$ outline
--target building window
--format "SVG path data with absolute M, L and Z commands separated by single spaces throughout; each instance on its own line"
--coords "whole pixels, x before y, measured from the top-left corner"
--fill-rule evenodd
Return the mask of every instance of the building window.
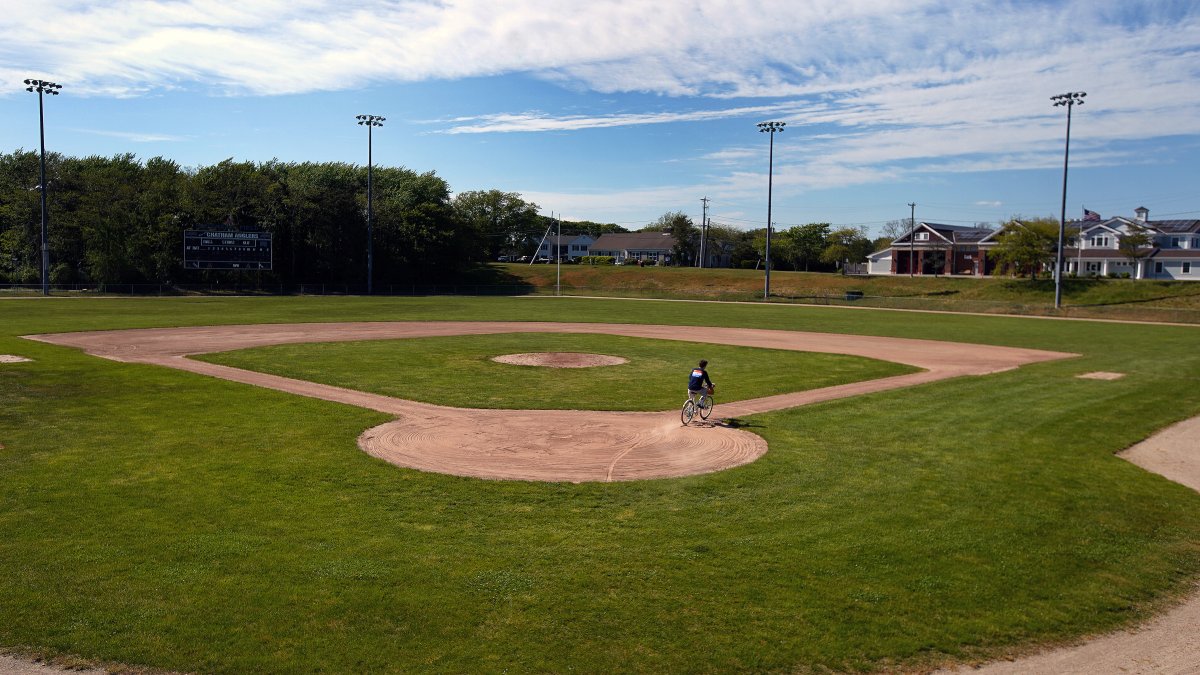
M 1110 241 L 1109 237 L 1105 236 L 1094 236 L 1091 241 L 1091 246 L 1096 247 L 1106 248 L 1110 246 Z
M 1164 267 L 1162 262 L 1156 262 L 1155 265 L 1155 273 L 1158 274 L 1164 273 L 1163 272 Z
M 1186 261 L 1182 263 L 1182 274 L 1191 274 L 1191 261 Z
M 1097 272 L 1097 273 L 1101 271 L 1101 262 L 1086 262 L 1086 271 L 1089 272 Z
M 914 237 L 915 241 L 928 241 L 929 237 L 928 232 L 917 232 Z
M 1180 248 L 1181 243 L 1181 239 L 1178 237 L 1172 237 L 1170 240 L 1170 248 Z

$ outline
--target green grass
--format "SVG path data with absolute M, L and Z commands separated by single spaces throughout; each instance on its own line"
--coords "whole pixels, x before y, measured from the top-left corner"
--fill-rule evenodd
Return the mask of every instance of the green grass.
M 219 353 L 200 357 L 206 361 L 331 385 L 443 405 L 478 408 L 561 409 L 654 411 L 675 408 L 684 396 L 687 375 L 700 357 L 710 361 L 710 377 L 729 386 L 720 388 L 720 401 L 727 402 L 823 387 L 913 372 L 917 369 L 881 361 L 839 355 L 750 348 L 600 335 L 554 334 L 507 334 L 346 343 L 284 345 Z M 629 359 L 625 364 L 600 368 L 564 369 L 510 365 L 491 361 L 494 356 L 528 352 L 576 352 L 597 353 Z
M 1008 653 L 1033 643 L 1055 643 L 1129 624 L 1187 590 L 1200 573 L 1200 496 L 1112 456 L 1166 424 L 1200 413 L 1200 357 L 1193 328 L 810 308 L 564 299 L 201 298 L 0 301 L 0 352 L 35 358 L 35 362 L 0 366 L 0 644 L 11 650 L 201 672 L 798 671 L 891 669 Z M 38 332 L 219 323 L 366 320 L 546 320 L 745 326 L 955 340 L 1071 351 L 1081 357 L 746 418 L 771 447 L 756 463 L 714 474 L 673 480 L 581 485 L 483 481 L 403 470 L 363 455 L 353 441 L 362 430 L 388 419 L 377 413 L 150 366 L 105 361 L 14 336 Z M 1128 373 L 1116 382 L 1074 378 L 1093 369 Z

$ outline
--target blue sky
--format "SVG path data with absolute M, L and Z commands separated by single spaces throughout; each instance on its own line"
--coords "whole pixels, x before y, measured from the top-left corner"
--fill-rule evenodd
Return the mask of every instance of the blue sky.
M 885 221 L 906 218 L 914 201 L 918 220 L 964 224 L 1059 213 L 1066 109 L 1051 107 L 1050 95 L 1086 90 L 1086 103 L 1073 112 L 1068 217 L 1077 217 L 1084 206 L 1110 217 L 1148 206 L 1152 218 L 1200 218 L 1200 5 L 1192 0 L 973 1 L 969 0 L 587 0 L 363 0 L 352 5 L 326 0 L 39 1 L 8 4 L 0 18 L 0 106 L 0 151 L 38 148 L 37 97 L 24 91 L 23 78 L 43 78 L 63 84 L 62 95 L 46 100 L 47 149 L 65 154 L 163 156 L 193 168 L 226 159 L 367 162 L 367 133 L 353 118 L 366 113 L 388 117 L 374 133 L 374 162 L 438 173 L 457 191 L 492 189 L 519 192 L 546 213 L 639 227 L 672 210 L 698 218 L 707 195 L 713 222 L 759 228 L 766 222 L 768 139 L 754 124 L 769 119 L 788 123 L 775 140 L 773 219 L 779 227 L 818 221 L 877 229 Z

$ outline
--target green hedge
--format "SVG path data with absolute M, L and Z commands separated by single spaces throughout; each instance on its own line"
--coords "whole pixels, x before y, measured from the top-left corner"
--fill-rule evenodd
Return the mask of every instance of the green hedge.
M 582 256 L 577 259 L 580 264 L 597 265 L 611 265 L 615 264 L 615 257 L 611 256 Z

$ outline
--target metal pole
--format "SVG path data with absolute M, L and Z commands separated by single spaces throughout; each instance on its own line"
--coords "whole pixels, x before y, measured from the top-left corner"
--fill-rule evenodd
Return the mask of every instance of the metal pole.
M 768 300 L 770 293 L 770 280 L 771 262 L 770 251 L 772 228 L 772 204 L 773 182 L 773 141 L 774 131 L 769 134 L 770 138 L 769 149 L 769 179 L 768 202 L 768 212 L 766 236 L 765 249 L 765 263 L 764 300 Z
M 705 267 L 706 247 L 706 239 L 708 223 L 708 219 L 707 215 L 709 198 L 705 197 L 701 199 L 703 208 L 702 215 L 700 249 L 698 267 L 702 269 Z
M 555 220 L 556 228 L 556 241 L 555 245 L 556 263 L 556 296 L 561 295 L 561 220 Z M 552 218 L 554 217 L 552 212 Z
M 373 295 L 373 228 L 372 224 L 373 208 L 372 182 L 373 148 L 373 125 L 368 125 L 368 199 L 367 222 L 368 245 L 367 258 L 367 295 Z
M 1064 258 L 1065 218 L 1069 157 L 1069 147 L 1072 105 L 1067 104 L 1067 120 L 1064 159 L 1062 199 L 1060 213 L 1060 226 L 1058 235 L 1055 274 L 1055 309 L 1061 309 L 1062 270 Z
M 381 116 L 373 115 L 356 115 L 357 124 L 368 127 L 368 176 L 367 195 L 368 199 L 367 218 L 367 295 L 373 294 L 373 177 L 373 127 L 382 126 L 386 118 Z
M 41 283 L 43 295 L 48 296 L 49 292 L 48 272 L 49 266 L 48 225 L 47 186 L 45 162 L 44 119 L 42 87 L 38 87 L 40 144 L 40 182 L 41 232 L 40 243 L 41 247 L 42 267 Z
M 908 265 L 910 274 L 910 278 L 914 276 L 914 260 L 915 252 L 914 248 L 915 228 L 915 203 L 909 203 L 910 209 L 910 232 L 909 236 L 910 242 L 910 256 L 908 261 Z
M 786 122 L 763 122 L 756 125 L 759 131 L 770 135 L 769 154 L 768 210 L 765 251 L 764 252 L 765 261 L 764 300 L 768 300 L 770 293 L 770 270 L 771 266 L 770 253 L 770 248 L 772 229 L 772 204 L 773 182 L 773 137 L 776 132 L 783 132 Z
M 45 167 L 45 146 L 43 94 L 57 95 L 61 85 L 51 82 L 38 79 L 25 79 L 24 83 L 28 92 L 34 92 L 38 93 L 39 109 L 40 167 L 39 174 L 39 182 L 41 217 L 41 225 L 40 242 L 42 257 L 42 273 L 41 278 L 43 295 L 49 295 L 49 256 L 48 233 L 48 209 L 47 196 L 48 184 Z
M 1067 120 L 1064 155 L 1063 181 L 1059 228 L 1055 267 L 1055 309 L 1061 309 L 1062 277 L 1064 258 L 1065 216 L 1069 159 L 1069 150 L 1072 109 L 1075 104 L 1082 105 L 1086 92 L 1067 92 L 1069 93 L 1051 97 L 1051 100 L 1055 101 L 1054 106 L 1067 106 Z

